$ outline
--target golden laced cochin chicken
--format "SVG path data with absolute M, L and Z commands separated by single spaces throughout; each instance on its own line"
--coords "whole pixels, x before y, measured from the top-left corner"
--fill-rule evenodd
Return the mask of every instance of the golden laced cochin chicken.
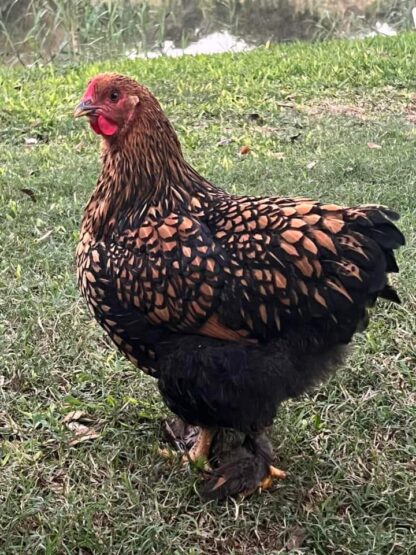
M 281 402 L 298 396 L 342 364 L 348 342 L 368 323 L 367 309 L 380 297 L 399 303 L 399 298 L 388 282 L 387 273 L 398 271 L 393 251 L 404 244 L 404 237 L 392 221 L 399 217 L 386 207 L 373 205 L 346 207 L 300 198 L 233 196 L 210 183 L 185 161 L 176 133 L 150 90 L 130 78 L 115 74 L 100 74 L 90 81 L 74 116 L 86 116 L 93 131 L 102 137 L 102 168 L 96 187 L 85 209 L 77 253 L 78 281 L 90 310 L 118 348 L 132 363 L 156 378 L 164 402 L 184 422 L 200 430 L 188 454 L 190 459 L 206 458 L 213 464 L 201 489 L 207 498 L 219 498 L 253 491 L 260 485 L 267 488 L 273 476 L 284 477 L 284 472 L 272 467 L 272 450 L 265 434 Z M 226 429 L 238 430 L 240 441 L 215 459 L 215 438 Z

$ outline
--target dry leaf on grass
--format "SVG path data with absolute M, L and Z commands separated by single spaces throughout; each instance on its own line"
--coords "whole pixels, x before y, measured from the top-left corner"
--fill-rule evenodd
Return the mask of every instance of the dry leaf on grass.
M 370 143 L 367 143 L 368 148 L 371 149 L 382 149 L 382 146 L 372 142 L 368 142 Z
M 44 241 L 50 237 L 52 235 L 53 231 L 54 230 L 50 230 L 36 240 L 39 242 L 40 242 Z
M 66 495 L 69 490 L 69 477 L 63 469 L 57 469 L 45 482 L 45 486 L 47 487 L 56 494 L 61 495 Z
M 275 103 L 277 104 L 276 105 L 280 107 L 289 108 L 295 108 L 296 106 L 294 102 L 283 102 L 279 101 Z
M 3 411 L 0 411 L 0 428 L 11 430 L 15 428 L 17 429 L 17 425 L 9 414 Z
M 39 140 L 37 138 L 33 137 L 25 137 L 24 140 L 26 146 L 33 146 L 37 144 L 38 144 Z
M 88 426 L 93 420 L 84 411 L 79 410 L 68 413 L 64 418 L 63 422 L 69 430 L 73 431 L 74 436 L 68 443 L 69 446 L 74 446 L 81 443 L 98 438 L 101 435 L 92 427 Z
M 286 156 L 284 152 L 272 152 L 268 155 L 273 158 L 277 160 L 283 160 L 287 157 Z
M 81 443 L 92 440 L 97 439 L 100 435 L 99 433 L 92 429 L 91 429 L 86 433 L 82 433 L 81 435 L 77 435 L 67 443 L 70 446 L 75 446 Z
M 66 426 L 69 430 L 73 431 L 76 436 L 86 434 L 90 431 L 90 427 L 87 426 L 76 421 L 70 421 L 72 422 L 68 422 Z
M 245 155 L 249 153 L 250 153 L 251 149 L 250 146 L 246 145 L 243 145 L 240 149 L 239 154 L 241 155 Z
M 93 420 L 86 412 L 79 410 L 75 410 L 77 411 L 72 411 L 66 414 L 62 421 L 64 423 L 75 421 L 89 422 L 93 422 Z
M 222 137 L 219 141 L 218 140 L 217 146 L 222 147 L 227 146 L 235 141 L 231 138 Z

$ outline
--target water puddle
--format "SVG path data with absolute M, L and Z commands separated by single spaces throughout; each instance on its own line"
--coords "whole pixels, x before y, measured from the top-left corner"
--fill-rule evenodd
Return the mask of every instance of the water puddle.
M 156 58 L 161 56 L 176 57 L 185 55 L 212 54 L 231 52 L 242 52 L 251 50 L 257 46 L 250 44 L 226 30 L 222 30 L 208 34 L 191 43 L 187 46 L 182 48 L 176 47 L 174 41 L 170 40 L 166 40 L 157 49 L 145 52 L 135 49 L 127 51 L 126 55 L 129 59 L 144 58 Z M 375 25 L 371 30 L 354 34 L 348 37 L 350 39 L 361 39 L 378 35 L 385 36 L 396 36 L 398 32 L 387 23 L 377 21 Z
M 396 30 L 387 23 L 385 22 L 381 22 L 377 21 L 373 29 L 369 31 L 360 33 L 354 36 L 348 37 L 352 39 L 357 38 L 361 38 L 374 37 L 378 35 L 385 36 L 395 36 L 398 34 Z
M 250 50 L 255 47 L 225 30 L 211 33 L 205 36 L 183 48 L 175 47 L 173 40 L 166 40 L 159 49 L 144 53 L 137 50 L 127 51 L 126 56 L 131 59 L 138 58 L 153 58 L 161 56 L 177 57 L 184 55 L 211 54 L 230 52 L 240 52 Z

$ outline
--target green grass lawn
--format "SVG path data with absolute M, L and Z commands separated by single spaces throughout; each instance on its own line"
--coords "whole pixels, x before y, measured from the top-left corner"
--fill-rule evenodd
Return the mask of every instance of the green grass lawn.
M 247 54 L 189 58 L 125 61 L 77 67 L 18 70 L 0 69 L 0 554 L 245 554 L 390 555 L 415 553 L 416 305 L 416 125 L 416 104 L 411 108 L 415 79 L 416 35 L 410 34 L 391 39 L 262 48 Z M 89 76 L 108 69 L 130 74 L 149 86 L 160 100 L 179 133 L 187 157 L 198 170 L 229 191 L 246 194 L 307 195 L 341 203 L 384 203 L 400 211 L 408 245 L 399 252 L 400 275 L 393 278 L 404 303 L 400 307 L 380 302 L 366 333 L 356 339 L 354 352 L 346 368 L 314 393 L 282 406 L 273 431 L 276 461 L 290 476 L 270 491 L 243 501 L 204 504 L 194 491 L 196 473 L 159 456 L 160 421 L 167 414 L 152 380 L 137 371 L 117 353 L 87 314 L 74 283 L 74 255 L 82 209 L 92 189 L 99 169 L 98 142 L 83 121 L 73 121 L 72 112 Z M 85 425 L 100 434 L 96 439 L 71 446 L 74 433 L 62 419 L 73 410 L 83 410 L 91 418 Z M 246 157 L 238 154 L 242 145 L 252 146 Z

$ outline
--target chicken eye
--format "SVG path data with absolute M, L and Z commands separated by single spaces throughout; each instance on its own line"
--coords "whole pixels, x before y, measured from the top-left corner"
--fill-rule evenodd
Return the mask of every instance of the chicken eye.
M 118 91 L 114 90 L 110 92 L 110 99 L 112 102 L 116 102 L 118 100 L 119 96 L 119 95 Z

